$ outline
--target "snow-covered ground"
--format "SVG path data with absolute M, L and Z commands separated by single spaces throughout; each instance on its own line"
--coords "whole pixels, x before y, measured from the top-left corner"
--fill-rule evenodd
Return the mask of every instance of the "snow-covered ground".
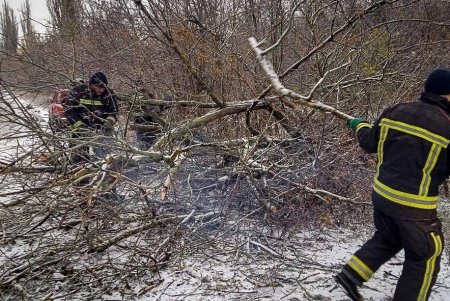
M 300 233 L 282 240 L 278 248 L 265 243 L 252 241 L 240 248 L 219 250 L 211 252 L 206 247 L 204 253 L 185 255 L 176 255 L 169 266 L 161 268 L 157 274 L 151 273 L 141 277 L 139 282 L 128 283 L 133 298 L 123 298 L 119 290 L 103 295 L 102 300 L 138 300 L 143 301 L 166 300 L 209 300 L 213 301 L 228 300 L 348 300 L 342 290 L 336 286 L 332 277 L 346 260 L 369 236 L 369 232 L 356 232 L 345 229 L 324 229 L 319 232 Z M 361 290 L 364 300 L 391 300 L 397 280 L 401 272 L 403 257 L 402 253 L 385 264 Z M 434 287 L 430 300 L 439 301 L 449 300 L 450 292 L 450 271 L 448 259 L 444 253 L 438 281 Z M 0 246 L 0 266 L 5 264 L 8 258 L 20 256 L 32 251 L 33 245 L 24 245 L 18 240 L 14 246 Z M 106 257 L 102 254 L 81 255 L 79 266 L 91 266 L 91 261 L 110 260 L 117 263 L 124 260 L 123 253 L 114 251 Z M 51 283 L 56 283 L 53 290 L 56 298 L 58 292 L 69 280 L 55 270 Z M 66 298 L 57 298 L 53 300 L 85 300 L 81 292 Z
M 4 101 L 10 103 L 7 108 L 3 102 L 0 102 L 0 110 L 2 110 L 2 117 L 0 117 L 0 162 L 5 163 L 14 162 L 19 158 L 23 158 L 28 161 L 32 156 L 26 154 L 38 153 L 40 148 L 35 146 L 42 144 L 37 142 L 37 138 L 29 128 L 30 124 L 29 120 L 36 121 L 36 125 L 40 126 L 42 131 L 49 131 L 48 125 L 48 110 L 42 95 L 38 98 L 27 98 L 13 99 L 6 91 L 2 91 L 1 95 L 5 98 Z M 2 181 L 0 184 L 1 191 L 4 193 L 19 188 L 18 184 L 10 181 Z M 0 196 L 0 204 L 11 201 L 4 197 Z M 7 122 L 9 118 L 14 122 Z M 11 116 L 5 116 L 9 114 Z M 28 116 L 24 115 L 31 114 Z
M 255 247 L 255 259 L 249 260 L 245 255 L 229 254 L 216 258 L 188 258 L 175 267 L 161 271 L 161 277 L 162 283 L 137 300 L 156 300 L 347 300 L 346 296 L 335 284 L 332 278 L 341 264 L 368 238 L 367 233 L 357 233 L 347 230 L 329 229 L 320 233 L 300 234 L 289 239 L 298 242 L 290 248 L 290 252 L 275 260 L 268 252 L 261 248 Z M 398 255 L 381 268 L 369 282 L 360 290 L 365 300 L 389 300 L 393 295 L 398 277 L 401 273 L 403 254 Z M 441 301 L 450 300 L 450 271 L 448 258 L 444 255 L 440 274 L 430 300 Z
M 41 130 L 48 131 L 48 110 L 42 99 L 37 100 L 35 99 L 13 99 L 6 91 L 2 91 L 1 95 L 4 97 L 4 102 L 10 103 L 7 108 L 3 102 L 0 102 L 0 110 L 2 110 L 2 114 L 0 118 L 0 137 L 1 141 L 0 152 L 0 159 L 8 160 L 16 158 L 27 152 L 33 148 L 35 140 L 28 127 L 32 126 L 31 120 L 35 121 L 37 125 L 41 126 Z M 9 118 L 12 122 L 8 122 Z

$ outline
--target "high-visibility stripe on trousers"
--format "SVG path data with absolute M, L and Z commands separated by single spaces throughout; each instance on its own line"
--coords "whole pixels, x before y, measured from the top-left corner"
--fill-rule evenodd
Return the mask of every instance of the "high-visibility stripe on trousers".
M 369 280 L 382 264 L 386 262 L 401 250 L 405 249 L 405 261 L 403 267 L 402 273 L 398 281 L 394 296 L 394 301 L 424 301 L 428 300 L 431 290 L 436 281 L 439 272 L 441 256 L 444 244 L 440 220 L 436 219 L 425 221 L 416 221 L 402 220 L 391 217 L 375 209 L 374 216 L 376 231 L 372 238 L 365 243 L 348 261 L 342 270 L 344 274 L 358 285 Z

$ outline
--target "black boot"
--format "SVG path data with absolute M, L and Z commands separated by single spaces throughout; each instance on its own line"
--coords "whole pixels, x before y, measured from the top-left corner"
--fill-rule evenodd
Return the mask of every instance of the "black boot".
M 363 299 L 359 292 L 358 293 L 358 289 L 357 285 L 341 272 L 335 276 L 335 280 L 345 291 L 347 295 L 351 300 L 356 301 L 362 301 Z

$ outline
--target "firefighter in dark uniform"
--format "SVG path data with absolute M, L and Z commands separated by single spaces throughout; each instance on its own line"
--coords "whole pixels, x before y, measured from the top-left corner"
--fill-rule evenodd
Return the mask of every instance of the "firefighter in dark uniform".
M 79 85 L 72 89 L 65 104 L 65 114 L 71 127 L 73 133 L 72 138 L 82 138 L 86 136 L 92 135 L 92 133 L 99 133 L 105 136 L 111 136 L 114 124 L 115 124 L 118 112 L 117 100 L 113 90 L 108 87 L 108 80 L 106 75 L 102 72 L 96 72 L 90 79 L 88 83 Z M 83 146 L 78 148 L 73 159 L 75 163 L 89 160 L 89 146 Z M 107 149 L 103 146 L 97 146 L 93 148 L 96 156 L 100 158 L 106 157 Z
M 355 131 L 360 145 L 367 153 L 377 153 L 378 162 L 373 184 L 372 197 L 374 208 L 374 220 L 376 232 L 347 262 L 335 279 L 341 285 L 352 300 L 363 300 L 357 288 L 371 278 L 378 268 L 404 248 L 405 258 L 402 273 L 397 284 L 394 296 L 395 301 L 423 301 L 428 300 L 432 288 L 435 283 L 440 267 L 440 261 L 444 243 L 440 221 L 437 216 L 438 187 L 450 176 L 450 69 L 436 69 L 430 74 L 425 82 L 425 88 L 418 102 L 397 104 L 385 110 L 373 125 L 360 118 L 355 118 L 349 121 L 349 127 Z
M 161 114 L 165 111 L 165 106 L 160 106 L 145 104 L 141 103 L 149 99 L 153 99 L 154 95 L 144 87 L 144 83 L 142 80 L 138 80 L 136 84 L 136 90 L 135 99 L 138 107 L 131 110 L 135 112 L 134 121 L 134 125 L 139 149 L 147 150 L 154 144 L 159 136 L 160 136 L 165 125 L 165 121 L 161 118 Z M 165 97 L 164 101 L 170 101 L 171 97 Z

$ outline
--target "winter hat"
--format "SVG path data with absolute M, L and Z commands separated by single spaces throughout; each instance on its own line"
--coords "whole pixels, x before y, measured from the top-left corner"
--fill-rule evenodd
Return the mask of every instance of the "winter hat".
M 446 95 L 450 94 L 450 70 L 442 68 L 438 68 L 431 72 L 425 82 L 425 92 L 434 93 L 432 94 L 441 95 Z
M 89 85 L 100 86 L 104 86 L 105 88 L 108 84 L 108 80 L 106 74 L 100 71 L 92 75 L 89 81 Z

